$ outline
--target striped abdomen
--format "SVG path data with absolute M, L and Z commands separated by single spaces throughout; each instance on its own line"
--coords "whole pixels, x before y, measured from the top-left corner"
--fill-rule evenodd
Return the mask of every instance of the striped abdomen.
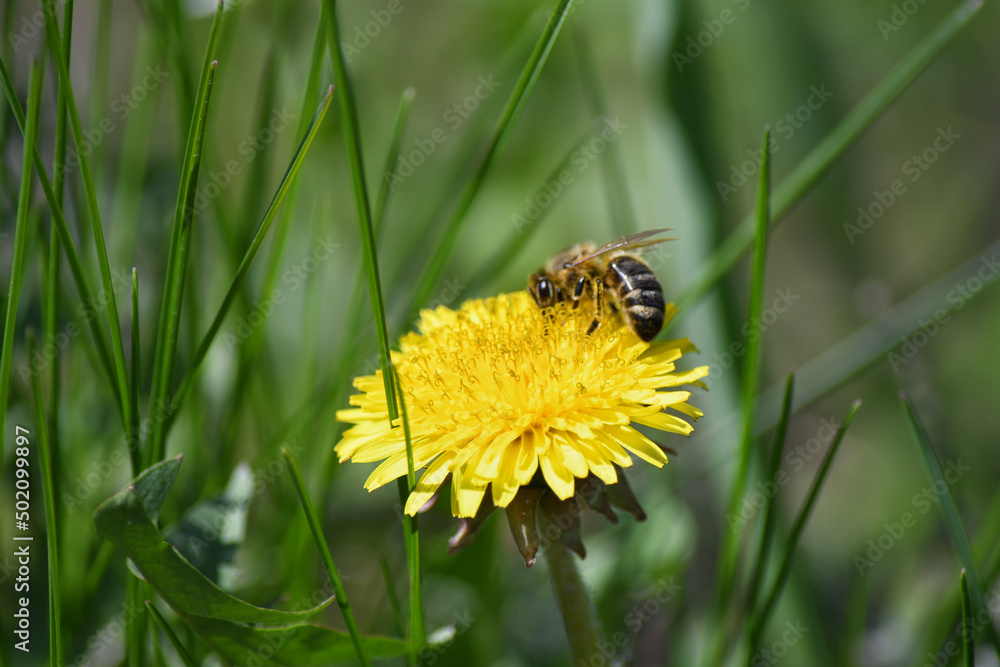
M 609 260 L 605 284 L 615 294 L 618 305 L 630 327 L 641 339 L 648 342 L 658 334 L 663 326 L 665 305 L 661 286 L 656 277 L 646 264 L 633 256 L 622 255 Z

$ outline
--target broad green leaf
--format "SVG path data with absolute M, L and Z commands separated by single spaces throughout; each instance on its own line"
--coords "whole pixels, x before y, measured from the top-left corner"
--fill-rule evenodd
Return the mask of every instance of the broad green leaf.
M 135 568 L 160 596 L 179 614 L 199 616 L 238 623 L 284 624 L 304 621 L 325 608 L 333 598 L 314 608 L 299 613 L 256 607 L 227 593 L 204 576 L 171 545 L 166 543 L 150 517 L 150 513 L 157 515 L 167 492 L 176 476 L 180 461 L 178 457 L 152 466 L 121 491 L 98 507 L 93 516 L 97 532 L 120 548 L 131 560 Z
M 183 456 L 179 455 L 175 458 L 164 461 L 153 466 L 144 471 L 135 479 L 132 484 L 150 521 L 155 525 L 166 496 L 176 479 Z
M 218 652 L 239 665 L 287 665 L 291 667 L 302 667 L 357 660 L 352 640 L 347 634 L 317 625 L 300 623 L 277 628 L 263 628 L 225 622 L 210 618 L 189 617 L 185 619 L 205 641 L 212 645 Z M 375 636 L 362 639 L 366 655 L 375 658 L 383 658 L 404 655 L 406 646 L 402 640 Z
M 224 589 L 231 591 L 235 584 L 233 562 L 235 554 L 245 535 L 247 510 L 253 491 L 252 473 L 247 463 L 241 463 L 234 470 L 225 489 L 221 494 L 202 500 L 187 510 L 178 523 L 163 530 L 165 540 L 177 548 L 179 552 L 203 574 Z

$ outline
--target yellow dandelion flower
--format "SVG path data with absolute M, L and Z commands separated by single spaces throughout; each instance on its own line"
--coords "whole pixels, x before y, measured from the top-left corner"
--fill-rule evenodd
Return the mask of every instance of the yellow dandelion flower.
M 522 486 L 541 482 L 536 473 L 560 500 L 574 497 L 576 480 L 594 475 L 608 485 L 618 482 L 615 468 L 632 466 L 632 454 L 661 468 L 668 459 L 658 445 L 633 427 L 637 424 L 687 436 L 694 428 L 671 410 L 697 420 L 701 411 L 687 403 L 691 393 L 677 388 L 687 384 L 703 386 L 699 379 L 708 375 L 708 366 L 678 372 L 674 366 L 684 353 L 697 351 L 687 339 L 645 343 L 613 315 L 591 335 L 586 333 L 593 320 L 593 309 L 572 309 L 565 303 L 542 312 L 525 291 L 465 302 L 458 311 L 443 307 L 422 311 L 417 332 L 402 336 L 399 351 L 391 353 L 406 401 L 415 468 L 426 468 L 406 502 L 405 512 L 413 516 L 451 475 L 453 515 L 473 518 L 488 488 L 495 506 L 507 507 Z M 339 411 L 336 419 L 354 424 L 335 448 L 341 461 L 382 462 L 365 483 L 369 492 L 407 473 L 407 457 L 403 429 L 390 427 L 381 372 L 356 378 L 353 385 L 362 393 L 351 396 L 352 408 Z M 672 303 L 667 306 L 666 322 L 677 312 Z

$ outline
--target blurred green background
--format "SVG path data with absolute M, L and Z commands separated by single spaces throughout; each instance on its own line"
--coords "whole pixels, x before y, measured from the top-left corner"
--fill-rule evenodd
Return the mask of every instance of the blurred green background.
M 936 507 L 916 500 L 929 484 L 897 393 L 910 393 L 942 459 L 969 467 L 951 489 L 971 537 L 987 524 L 997 496 L 1000 380 L 995 245 L 1000 238 L 1000 70 L 997 3 L 987 3 L 978 17 L 784 218 L 770 239 L 764 306 L 764 375 L 761 430 L 772 424 L 784 375 L 793 368 L 821 394 L 797 405 L 785 449 L 801 448 L 777 501 L 790 522 L 830 440 L 825 423 L 839 424 L 853 398 L 864 400 L 804 537 L 789 588 L 771 626 L 776 640 L 788 620 L 809 627 L 782 659 L 787 664 L 923 665 L 921 650 L 938 607 L 960 568 Z M 676 239 L 650 259 L 670 300 L 682 295 L 715 247 L 753 207 L 761 132 L 771 124 L 773 181 L 777 186 L 874 86 L 957 5 L 938 2 L 588 1 L 576 3 L 509 145 L 474 204 L 435 300 L 444 304 L 518 288 L 549 255 L 580 240 L 605 241 L 637 229 L 671 227 Z M 173 525 L 195 504 L 219 494 L 242 461 L 258 481 L 229 581 L 233 591 L 257 605 L 282 606 L 325 585 L 325 577 L 277 448 L 290 443 L 301 462 L 363 632 L 396 633 L 377 558 L 383 552 L 402 596 L 407 576 L 394 490 L 363 491 L 372 464 L 337 465 L 335 410 L 346 406 L 352 377 L 377 368 L 371 318 L 357 331 L 344 330 L 352 294 L 363 289 L 360 244 L 338 113 L 334 104 L 303 167 L 278 255 L 273 229 L 169 439 L 168 453 L 186 456 L 160 525 Z M 372 1 L 338 3 L 342 38 L 357 95 L 370 188 L 379 184 L 401 92 L 412 85 L 416 95 L 401 154 L 413 170 L 393 190 L 378 255 L 393 337 L 405 330 L 412 289 L 555 2 Z M 583 527 L 588 556 L 581 565 L 608 634 L 624 631 L 635 665 L 694 664 L 710 632 L 715 566 L 739 438 L 738 363 L 726 351 L 744 335 L 749 262 L 744 258 L 712 292 L 681 314 L 670 334 L 691 337 L 712 369 L 711 390 L 692 399 L 706 414 L 663 471 L 636 465 L 629 477 L 650 518 L 644 524 L 588 516 Z M 179 71 L 145 3 L 76 2 L 72 57 L 73 83 L 93 162 L 113 275 L 139 274 L 143 369 L 151 364 L 186 124 L 182 89 L 198 77 L 212 3 L 184 2 Z M 319 3 L 247 1 L 226 11 L 200 184 L 206 206 L 197 212 L 178 357 L 183 370 L 210 322 L 296 146 L 304 91 Z M 119 446 L 120 426 L 86 331 L 63 349 L 56 483 L 77 502 L 60 503 L 66 662 L 117 665 L 124 651 L 113 631 L 125 598 L 126 562 L 94 533 L 90 517 L 97 505 L 129 482 L 127 464 L 85 480 Z M 454 642 L 434 650 L 428 665 L 569 665 L 565 639 L 542 563 L 525 570 L 502 518 L 490 519 L 473 545 L 455 556 L 445 552 L 457 524 L 444 503 L 420 520 L 429 631 L 456 624 Z M 12 425 L 32 423 L 23 327 L 40 328 L 40 264 L 49 216 L 37 193 L 14 355 L 3 473 L 3 508 L 11 506 Z M 860 330 L 894 336 L 884 317 L 913 294 L 924 305 L 937 298 L 924 289 L 944 276 L 942 306 L 962 304 L 948 321 L 867 360 L 857 347 L 836 347 Z M 44 49 L 35 3 L 4 1 L 3 52 L 23 101 L 30 58 Z M 0 263 L 9 274 L 20 162 L 21 133 L 5 107 L 0 128 Z M 79 174 L 70 170 L 66 208 L 93 284 L 97 284 L 96 254 L 85 224 Z M 857 562 L 905 511 L 918 519 L 869 569 Z M 47 69 L 39 146 L 49 165 L 56 116 L 52 64 Z M 282 298 L 245 341 L 269 266 L 276 270 Z M 571 155 L 586 132 L 605 115 L 620 131 L 606 149 Z M 514 259 L 481 275 L 499 245 L 530 233 Z M 544 185 L 566 156 L 573 183 L 547 200 Z M 64 269 L 63 325 L 75 317 L 78 296 Z M 45 664 L 41 631 L 36 654 L 10 656 L 14 664 Z M 3 565 L 2 609 L 14 605 L 9 568 Z M 10 544 L 13 512 L 0 512 L 0 543 Z M 845 368 L 864 372 L 830 387 L 829 374 Z M 607 185 L 617 174 L 627 186 L 627 201 Z M 664 603 L 650 604 L 669 583 L 680 586 Z M 41 586 L 34 602 L 41 629 L 45 597 Z M 5 610 L 0 625 L 8 648 L 12 621 Z M 333 606 L 322 621 L 343 626 Z M 128 291 L 116 294 L 127 314 Z

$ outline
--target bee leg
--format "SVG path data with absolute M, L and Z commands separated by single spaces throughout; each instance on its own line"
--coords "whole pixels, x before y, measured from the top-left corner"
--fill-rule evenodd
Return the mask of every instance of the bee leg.
M 573 302 L 573 308 L 575 309 L 579 307 L 580 301 L 585 291 L 588 278 L 585 276 L 580 276 L 575 286 L 572 298 Z
M 594 291 L 595 317 L 588 329 L 587 334 L 588 335 L 592 334 L 600 325 L 601 321 L 600 320 L 603 313 L 604 304 L 603 293 L 603 283 L 599 280 L 594 280 L 592 287 Z

